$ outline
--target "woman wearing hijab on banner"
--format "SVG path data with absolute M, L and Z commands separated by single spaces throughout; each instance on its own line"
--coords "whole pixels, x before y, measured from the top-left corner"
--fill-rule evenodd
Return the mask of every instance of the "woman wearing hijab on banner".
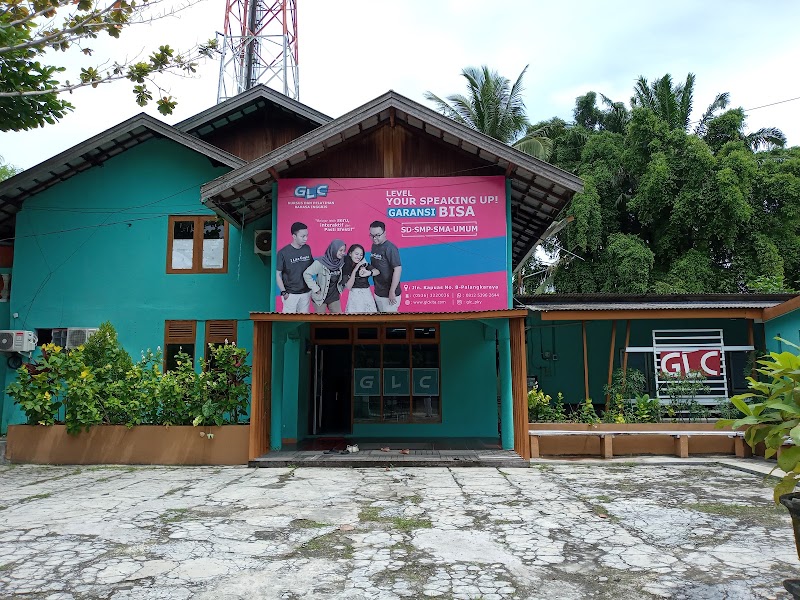
M 374 297 L 370 288 L 369 277 L 378 273 L 377 269 L 373 269 L 369 263 L 364 259 L 365 249 L 359 244 L 352 244 L 348 250 L 348 254 L 344 259 L 342 274 L 344 285 L 349 291 L 345 313 L 378 313 Z
M 323 307 L 327 306 L 329 313 L 341 313 L 340 294 L 343 289 L 342 268 L 347 248 L 342 240 L 337 239 L 331 242 L 324 255 L 316 259 L 303 273 L 303 278 L 306 284 L 311 290 L 311 298 L 317 308 L 316 312 L 325 312 Z

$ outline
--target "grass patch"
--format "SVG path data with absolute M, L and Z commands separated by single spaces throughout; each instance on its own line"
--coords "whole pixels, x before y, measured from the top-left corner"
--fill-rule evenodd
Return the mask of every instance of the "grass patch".
M 172 509 L 161 515 L 161 521 L 166 524 L 171 523 L 179 522 L 184 520 L 188 518 L 188 509 Z
M 600 496 L 595 497 L 595 501 L 596 500 L 600 502 L 610 502 L 611 500 L 612 499 L 608 496 L 604 495 L 600 495 Z
M 712 515 L 729 517 L 741 519 L 769 520 L 771 522 L 778 521 L 784 521 L 788 514 L 782 506 L 768 505 L 754 505 L 732 504 L 713 502 L 707 503 L 693 503 L 682 505 L 685 508 Z
M 363 522 L 380 522 L 386 520 L 381 515 L 382 510 L 378 507 L 363 507 L 359 513 L 359 520 Z
M 7 571 L 11 570 L 13 568 L 14 564 L 15 563 L 5 563 L 7 564 L 0 565 L 0 572 Z
M 290 524 L 294 527 L 303 529 L 307 529 L 322 528 L 330 526 L 324 523 L 320 523 L 309 519 L 294 519 Z
M 599 505 L 593 504 L 589 504 L 592 511 L 595 515 L 611 522 L 618 522 L 619 518 L 609 513 L 605 507 Z
M 427 528 L 431 528 L 431 521 L 424 519 L 396 517 L 389 520 L 394 526 L 396 528 L 402 531 L 410 531 L 416 529 Z
M 352 542 L 338 531 L 334 531 L 329 533 L 315 537 L 301 545 L 295 554 L 299 556 L 318 558 L 323 557 L 331 559 L 351 559 L 353 555 L 353 549 Z
M 388 523 L 402 531 L 410 531 L 414 529 L 427 528 L 431 528 L 431 522 L 427 519 L 398 517 L 396 516 L 385 516 L 381 515 L 382 509 L 378 507 L 363 507 L 359 513 L 359 520 L 362 522 L 369 522 Z
M 25 503 L 30 502 L 41 499 L 45 499 L 51 497 L 53 494 L 48 492 L 27 497 L 24 498 L 19 501 L 21 503 Z
M 277 478 L 279 484 L 285 484 L 294 476 L 296 468 L 297 470 L 297 465 L 289 465 L 289 472 L 279 475 Z

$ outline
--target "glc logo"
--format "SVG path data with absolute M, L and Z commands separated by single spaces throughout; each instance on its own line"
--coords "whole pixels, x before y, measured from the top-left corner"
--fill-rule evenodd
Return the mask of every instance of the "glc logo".
M 329 186 L 325 184 L 314 186 L 297 186 L 294 191 L 294 196 L 302 198 L 311 199 L 318 197 L 326 197 L 328 192 Z
M 681 374 L 685 375 L 692 371 L 701 371 L 705 376 L 716 377 L 721 376 L 721 350 L 697 350 L 695 351 L 679 351 L 661 352 L 659 356 L 661 369 L 664 373 L 673 374 Z

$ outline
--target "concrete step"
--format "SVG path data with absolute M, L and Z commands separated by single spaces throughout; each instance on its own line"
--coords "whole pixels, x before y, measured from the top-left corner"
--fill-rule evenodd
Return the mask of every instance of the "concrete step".
M 346 468 L 393 467 L 486 467 L 509 468 L 528 468 L 531 464 L 512 451 L 460 451 L 456 450 L 426 451 L 411 450 L 407 455 L 394 451 L 386 453 L 378 451 L 369 450 L 351 454 L 329 454 L 318 451 L 282 451 L 272 452 L 248 462 L 249 467 L 271 468 L 302 467 Z

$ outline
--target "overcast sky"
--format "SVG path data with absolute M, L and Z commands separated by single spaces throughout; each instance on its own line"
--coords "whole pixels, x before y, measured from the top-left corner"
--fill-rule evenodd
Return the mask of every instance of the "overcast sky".
M 635 80 L 640 74 L 651 80 L 668 72 L 679 82 L 690 72 L 697 74 L 694 109 L 697 118 L 719 92 L 729 91 L 733 105 L 748 109 L 800 97 L 800 43 L 796 35 L 800 24 L 800 2 L 789 0 L 718 0 L 699 2 L 695 0 L 604 2 L 585 0 L 488 2 L 483 0 L 298 0 L 299 24 L 300 101 L 335 118 L 391 89 L 421 103 L 426 89 L 443 96 L 464 90 L 462 67 L 487 65 L 513 80 L 527 64 L 524 98 L 531 121 L 557 116 L 570 121 L 575 97 L 591 90 L 628 103 Z M 0 156 L 13 165 L 27 169 L 142 111 L 133 100 L 128 81 L 75 92 L 70 98 L 77 109 L 55 125 L 26 132 L 0 133 Z M 121 59 L 166 42 L 179 49 L 210 38 L 223 28 L 225 0 L 202 0 L 198 5 L 158 24 L 129 29 L 121 41 L 100 40 L 92 44 L 96 57 Z M 171 78 L 165 82 L 179 103 L 174 114 L 163 119 L 171 125 L 215 104 L 220 64 L 207 60 L 194 79 Z M 800 144 L 800 99 L 748 112 L 748 130 L 777 125 L 787 135 L 790 145 Z M 158 117 L 154 103 L 143 110 Z

